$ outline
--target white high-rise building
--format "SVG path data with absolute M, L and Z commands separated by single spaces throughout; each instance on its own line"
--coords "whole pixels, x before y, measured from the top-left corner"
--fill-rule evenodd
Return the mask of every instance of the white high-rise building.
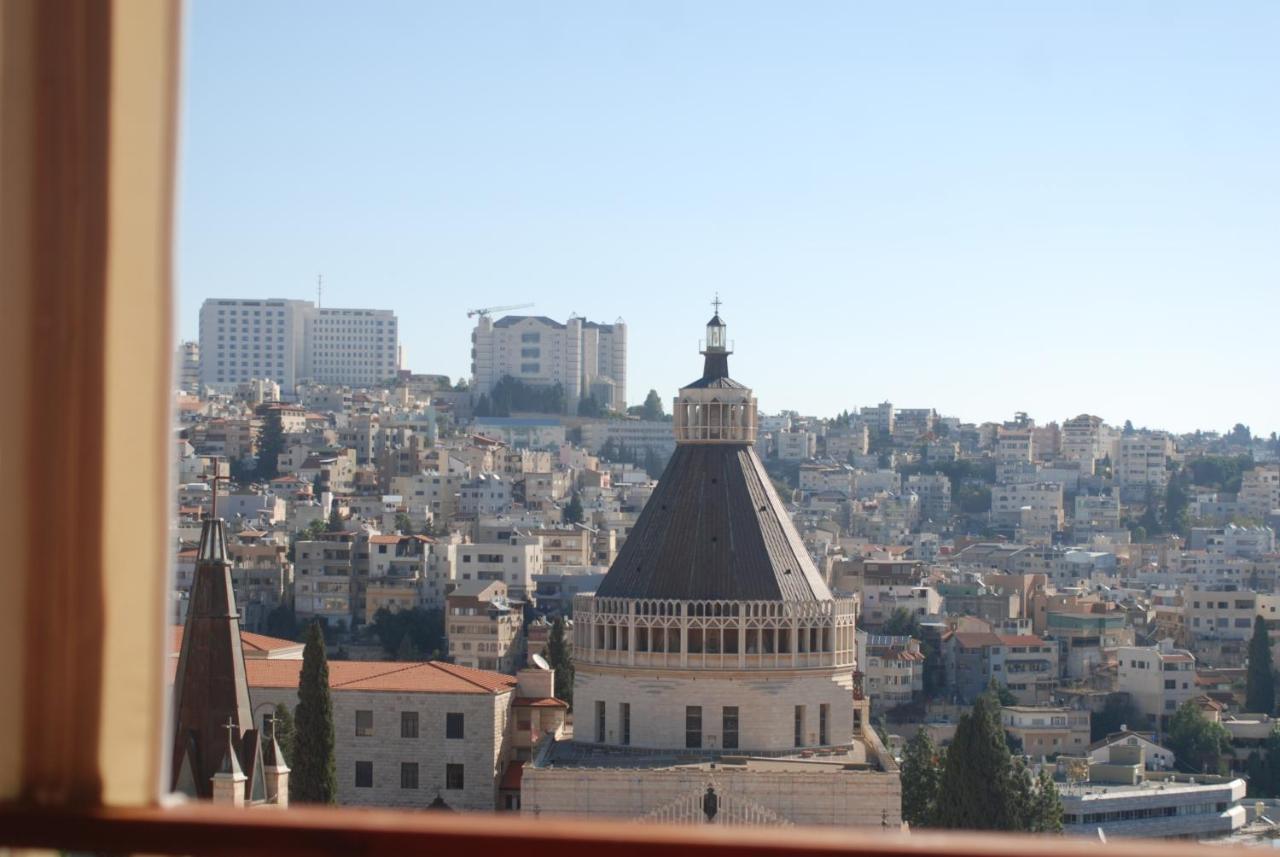
M 601 324 L 574 316 L 564 324 L 543 316 L 506 316 L 495 321 L 487 315 L 481 315 L 472 335 L 472 370 L 474 395 L 489 394 L 502 378 L 507 376 L 531 386 L 540 387 L 563 386 L 566 411 L 574 413 L 580 400 L 593 396 L 602 407 L 620 411 L 626 408 L 626 324 L 620 320 L 612 324 Z
M 198 343 L 193 341 L 185 341 L 179 344 L 177 355 L 176 382 L 178 389 L 191 393 L 197 392 L 200 382 L 200 348 Z
M 398 368 L 398 326 L 394 313 L 388 310 L 320 308 L 308 301 L 277 299 L 207 299 L 200 310 L 200 382 L 216 389 L 228 389 L 250 379 L 269 379 L 279 384 L 286 397 L 291 398 L 298 384 L 308 382 L 357 386 L 376 384 L 394 377 Z

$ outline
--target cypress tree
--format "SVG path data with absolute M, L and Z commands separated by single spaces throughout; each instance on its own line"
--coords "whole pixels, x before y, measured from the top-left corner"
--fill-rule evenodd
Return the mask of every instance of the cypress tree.
M 1262 616 L 1256 616 L 1251 640 L 1249 646 L 1247 675 L 1246 710 L 1252 713 L 1273 714 L 1275 707 L 1275 690 L 1269 637 L 1265 621 Z
M 565 620 L 558 616 L 553 623 L 549 633 L 546 654 L 547 661 L 555 673 L 555 686 L 554 690 L 556 697 L 565 701 L 572 707 L 574 669 L 565 632 Z
M 309 626 L 304 652 L 298 693 L 299 699 L 295 717 L 290 795 L 293 800 L 306 803 L 331 804 L 336 802 L 336 769 L 334 755 L 334 722 L 324 638 L 318 619 Z
M 286 764 L 291 764 L 294 757 L 294 736 L 295 732 L 293 715 L 288 707 L 282 703 L 278 703 L 274 711 L 274 725 L 275 739 L 283 754 Z M 270 736 L 263 734 L 264 744 L 269 740 Z
M 285 452 L 285 437 L 281 417 L 278 411 L 272 408 L 266 411 L 259 434 L 258 447 L 257 476 L 263 480 L 273 479 L 279 475 L 278 464 L 279 456 Z
M 987 830 L 1019 830 L 1020 822 L 1016 796 L 1011 789 L 1014 783 L 1012 761 L 999 718 L 1000 705 L 995 693 L 989 690 L 980 695 L 971 712 L 961 716 L 953 742 L 948 750 L 940 779 L 937 806 L 937 826 L 956 829 Z
M 902 817 L 911 827 L 924 827 L 933 823 L 937 805 L 940 774 L 937 749 L 925 728 L 920 728 L 905 747 L 901 765 Z

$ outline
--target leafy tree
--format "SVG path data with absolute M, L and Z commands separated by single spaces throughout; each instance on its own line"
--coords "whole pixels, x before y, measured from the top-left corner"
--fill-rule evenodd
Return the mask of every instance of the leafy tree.
M 958 504 L 961 511 L 967 514 L 983 514 L 991 511 L 991 490 L 988 486 L 969 483 L 961 485 L 958 490 Z
M 332 505 L 326 529 L 329 532 L 342 532 L 344 529 L 344 521 L 340 514 L 337 504 Z
M 453 391 L 458 392 L 465 392 L 469 390 L 469 383 L 465 377 L 460 377 L 458 381 L 452 387 Z
M 294 751 L 290 788 L 290 799 L 303 803 L 336 804 L 336 769 L 334 755 L 334 733 L 333 710 L 329 684 L 329 674 L 323 633 L 319 621 L 311 623 L 305 646 L 298 693 L 299 699 L 295 718 Z
M 230 465 L 230 477 L 233 482 L 239 485 L 244 485 L 250 483 L 257 477 L 258 469 L 258 464 L 251 461 L 250 459 L 244 457 L 231 460 Z
M 564 508 L 562 515 L 563 522 L 567 524 L 574 524 L 581 523 L 584 519 L 584 509 L 579 494 L 575 491 L 572 495 L 570 500 Z
M 1236 423 L 1227 438 L 1228 442 L 1236 445 L 1249 446 L 1252 442 L 1252 435 L 1249 427 L 1241 423 Z
M 882 634 L 893 636 L 909 636 L 918 638 L 920 634 L 919 624 L 914 614 L 906 608 L 897 606 L 882 626 Z
M 593 418 L 598 418 L 604 415 L 603 408 L 593 394 L 579 400 L 577 408 L 577 415 L 582 417 Z
M 1118 732 L 1123 728 L 1138 729 L 1145 725 L 1146 717 L 1140 713 L 1128 695 L 1117 695 L 1108 696 L 1102 711 L 1091 717 L 1091 741 L 1103 740 L 1107 735 Z
M 298 633 L 298 625 L 293 608 L 290 604 L 282 602 L 269 612 L 266 619 L 266 635 L 285 639 L 295 639 Z
M 473 409 L 474 416 L 479 417 L 489 417 L 493 415 L 493 409 L 490 400 L 486 394 L 481 394 Z
M 566 635 L 566 627 L 564 617 L 557 617 L 551 627 L 545 654 L 549 665 L 555 671 L 554 690 L 556 697 L 565 701 L 572 707 L 573 693 L 574 668 Z
M 1019 787 L 1022 816 L 1018 830 L 1035 833 L 1057 833 L 1062 831 L 1062 805 L 1059 793 L 1052 778 L 1047 770 L 1042 769 L 1037 777 L 1031 777 L 1024 764 L 1020 761 L 1015 765 L 1020 781 Z
M 1249 644 L 1247 671 L 1246 710 L 1252 713 L 1273 714 L 1275 707 L 1275 688 L 1269 636 L 1266 621 L 1262 616 L 1255 616 L 1253 634 Z
M 1273 797 L 1280 796 L 1280 725 L 1273 728 L 1265 742 L 1261 754 L 1257 749 L 1251 752 L 1246 762 L 1246 767 L 1249 797 Z
M 399 662 L 415 662 L 421 660 L 421 656 L 413 642 L 412 636 L 407 633 L 402 636 L 396 652 L 395 660 Z
M 1131 436 L 1135 434 L 1136 430 L 1131 420 L 1125 420 L 1122 430 L 1122 434 L 1125 436 Z
M 278 465 L 278 458 L 285 450 L 285 435 L 280 414 L 276 408 L 267 408 L 265 412 L 258 440 L 257 476 L 265 481 L 279 476 Z
M 1181 705 L 1170 720 L 1166 735 L 1167 743 L 1183 769 L 1191 772 L 1219 774 L 1225 772 L 1226 758 L 1231 752 L 1230 735 L 1222 725 L 1207 719 L 1193 702 L 1189 701 Z
M 379 642 L 387 656 L 400 660 L 422 660 L 423 656 L 436 657 L 444 650 L 444 620 L 442 611 L 416 607 L 408 610 L 391 611 L 383 607 L 376 612 L 370 625 L 370 629 Z M 412 653 L 413 657 L 401 657 Z M 407 639 L 409 647 L 404 646 Z
M 994 694 L 1000 706 L 1008 706 L 1017 705 L 1018 701 L 1015 695 L 1005 685 L 997 683 L 993 678 L 988 688 L 988 693 Z
M 396 516 L 395 524 L 398 531 L 403 534 L 409 535 L 413 534 L 413 524 L 409 515 L 405 512 L 398 512 Z
M 665 413 L 662 400 L 656 390 L 651 389 L 648 393 L 642 406 L 642 419 L 650 421 L 658 421 L 664 419 Z
M 643 467 L 651 479 L 659 479 L 665 466 L 663 461 L 656 449 L 652 447 L 647 447 L 645 453 Z
M 920 728 L 905 747 L 901 764 L 902 818 L 913 827 L 923 827 L 931 825 L 935 819 L 940 777 L 939 753 L 925 728 Z
M 1188 537 L 1190 524 L 1188 511 L 1189 501 L 1187 486 L 1188 476 L 1180 470 L 1170 475 L 1166 488 L 1164 515 L 1163 524 L 1169 532 Z

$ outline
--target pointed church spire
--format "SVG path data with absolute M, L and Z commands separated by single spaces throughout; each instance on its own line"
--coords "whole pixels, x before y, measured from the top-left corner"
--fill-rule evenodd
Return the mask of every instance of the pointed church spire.
M 233 754 L 237 742 L 245 756 L 231 760 L 242 773 L 246 765 L 256 774 L 259 743 L 253 723 L 240 634 L 239 620 L 225 540 L 225 523 L 212 517 L 203 522 L 195 571 L 193 576 L 174 687 L 175 728 L 172 761 L 173 787 L 200 799 L 212 797 L 212 777 L 219 771 L 230 746 Z

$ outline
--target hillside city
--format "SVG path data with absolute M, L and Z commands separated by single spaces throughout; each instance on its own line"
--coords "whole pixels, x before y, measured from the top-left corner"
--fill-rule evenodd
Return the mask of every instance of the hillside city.
M 198 340 L 180 344 L 175 402 L 176 566 L 171 604 L 175 791 L 238 805 L 290 802 L 618 817 L 688 823 L 1010 830 L 1095 837 L 1272 838 L 1280 827 L 1280 735 L 1274 673 L 1280 658 L 1280 439 L 1239 424 L 1185 434 L 1082 414 L 1004 414 L 973 424 L 927 406 L 832 401 L 828 414 L 759 413 L 747 378 L 734 378 L 721 312 L 689 336 L 689 385 L 659 391 L 628 375 L 627 325 L 475 310 L 468 378 L 416 373 L 403 367 L 395 311 L 330 308 L 292 299 L 208 299 L 201 308 Z

